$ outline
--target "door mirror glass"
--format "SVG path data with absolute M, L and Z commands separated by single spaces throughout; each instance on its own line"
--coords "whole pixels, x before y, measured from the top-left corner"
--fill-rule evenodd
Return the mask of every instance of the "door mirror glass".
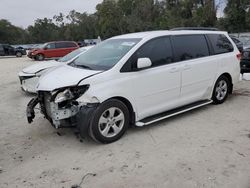
M 49 48 L 45 47 L 44 46 L 44 50 L 47 50 Z
M 147 68 L 152 66 L 152 63 L 150 59 L 148 58 L 139 58 L 137 61 L 137 68 L 140 69 Z

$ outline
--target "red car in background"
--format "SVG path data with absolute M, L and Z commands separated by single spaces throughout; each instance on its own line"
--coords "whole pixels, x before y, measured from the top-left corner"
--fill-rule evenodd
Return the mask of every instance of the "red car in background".
M 78 45 L 76 42 L 70 41 L 56 41 L 54 42 L 49 42 L 44 44 L 39 47 L 29 51 L 27 55 L 30 58 L 41 61 L 45 59 L 46 58 L 59 58 L 64 56 L 76 49 L 80 47 Z

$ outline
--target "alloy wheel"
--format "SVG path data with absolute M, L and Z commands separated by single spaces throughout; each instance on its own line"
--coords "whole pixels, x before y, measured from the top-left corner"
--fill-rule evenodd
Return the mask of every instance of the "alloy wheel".
M 99 119 L 98 127 L 100 132 L 103 136 L 108 138 L 113 137 L 119 134 L 123 128 L 125 120 L 125 117 L 123 111 L 116 107 L 111 107 L 103 112 Z
M 228 86 L 226 81 L 224 80 L 220 80 L 217 85 L 216 88 L 215 93 L 216 91 L 215 95 L 217 99 L 217 100 L 221 101 L 222 100 L 226 97 L 228 90 Z

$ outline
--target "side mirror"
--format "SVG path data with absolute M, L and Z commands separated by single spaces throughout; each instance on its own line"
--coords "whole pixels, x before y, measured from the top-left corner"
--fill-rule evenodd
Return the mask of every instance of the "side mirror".
M 148 58 L 139 58 L 137 61 L 137 68 L 140 69 L 147 68 L 152 66 L 152 63 L 150 59 Z
M 46 50 L 49 48 L 45 47 L 42 49 Z

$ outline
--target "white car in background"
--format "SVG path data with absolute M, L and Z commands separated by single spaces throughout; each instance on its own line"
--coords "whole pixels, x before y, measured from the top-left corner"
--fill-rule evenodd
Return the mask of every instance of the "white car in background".
M 18 74 L 20 81 L 22 90 L 29 93 L 36 93 L 36 88 L 35 88 L 38 82 L 40 76 L 46 72 L 51 68 L 70 63 L 72 61 L 78 57 L 82 54 L 89 49 L 93 47 L 94 46 L 86 46 L 88 47 L 83 47 L 73 51 L 65 56 L 57 60 L 51 60 L 47 61 L 39 62 L 33 65 L 29 66 L 25 68 Z

